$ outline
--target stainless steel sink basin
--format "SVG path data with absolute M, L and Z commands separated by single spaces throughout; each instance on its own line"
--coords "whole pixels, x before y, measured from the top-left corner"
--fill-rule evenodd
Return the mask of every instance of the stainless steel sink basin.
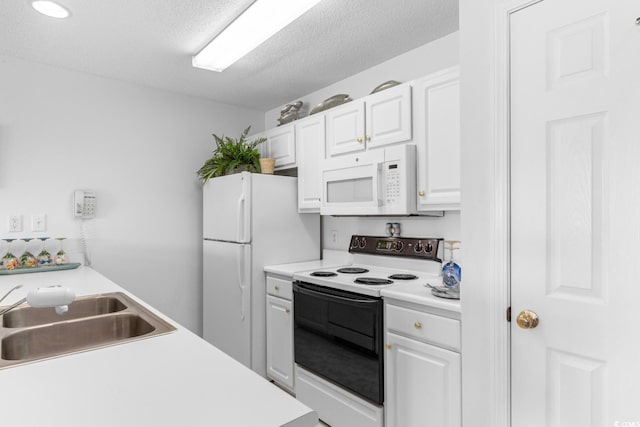
M 110 313 L 118 312 L 126 309 L 127 307 L 121 300 L 113 296 L 91 296 L 87 297 L 79 298 L 69 305 L 69 311 L 62 315 L 58 315 L 53 307 L 49 308 L 36 308 L 28 306 L 20 308 L 16 308 L 2 316 L 2 326 L 5 328 L 20 328 L 58 322 L 62 320 L 69 320 Z
M 2 316 L 0 331 L 0 369 L 30 362 L 119 344 L 172 332 L 175 328 L 123 293 L 110 293 L 83 297 L 77 300 L 69 306 L 69 312 L 63 315 L 58 315 L 51 309 L 36 308 L 25 306 Z

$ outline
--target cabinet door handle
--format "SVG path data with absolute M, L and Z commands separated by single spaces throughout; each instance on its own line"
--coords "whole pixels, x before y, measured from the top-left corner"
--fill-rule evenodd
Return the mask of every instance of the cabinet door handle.
M 358 143 L 362 143 L 363 141 L 364 140 L 360 137 L 359 137 L 356 139 Z
M 289 314 L 290 313 L 290 309 L 286 308 L 285 311 L 286 314 Z
M 366 135 L 365 139 L 366 141 L 370 141 L 371 139 L 372 138 L 368 135 Z
M 275 285 L 274 288 L 276 291 L 279 291 L 280 289 L 279 285 Z
M 392 344 L 387 343 L 385 346 L 386 349 L 389 350 L 390 350 L 392 346 L 390 345 Z
M 422 190 L 421 189 L 418 193 L 419 196 L 424 196 L 425 194 L 426 193 Z
M 420 322 L 416 322 L 415 321 L 414 326 L 416 329 L 421 329 L 422 325 Z

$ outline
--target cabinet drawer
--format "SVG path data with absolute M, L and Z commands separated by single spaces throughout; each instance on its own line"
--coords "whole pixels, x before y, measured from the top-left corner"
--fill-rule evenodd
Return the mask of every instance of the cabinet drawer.
M 456 320 L 393 305 L 387 303 L 386 308 L 386 319 L 387 329 L 395 331 L 407 336 L 455 350 L 460 352 L 460 322 Z
M 267 294 L 277 296 L 284 299 L 291 301 L 292 299 L 292 283 L 291 281 L 268 276 L 266 281 L 267 283 Z

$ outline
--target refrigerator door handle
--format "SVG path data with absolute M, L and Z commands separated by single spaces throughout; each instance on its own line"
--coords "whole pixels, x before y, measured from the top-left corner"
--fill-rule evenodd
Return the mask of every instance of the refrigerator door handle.
M 245 264 L 244 253 L 244 249 L 243 245 L 239 245 L 238 250 L 239 253 L 237 258 L 238 280 L 238 285 L 241 292 L 241 305 L 240 310 L 241 318 L 244 322 L 245 316 L 245 297 L 244 274 L 244 268 Z
M 237 204 L 237 210 L 238 214 L 237 221 L 237 242 L 244 242 L 245 228 L 245 197 L 243 193 L 239 198 Z

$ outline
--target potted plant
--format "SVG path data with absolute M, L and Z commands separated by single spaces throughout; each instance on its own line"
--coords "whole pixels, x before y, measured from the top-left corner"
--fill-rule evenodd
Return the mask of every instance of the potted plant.
M 243 132 L 239 138 L 235 139 L 228 137 L 213 134 L 216 146 L 211 158 L 207 160 L 204 164 L 197 172 L 198 176 L 202 181 L 203 185 L 211 178 L 244 171 L 257 172 L 261 172 L 260 161 L 260 154 L 256 147 L 267 140 L 263 137 L 255 139 L 250 142 L 246 140 L 251 127 L 249 126 Z

